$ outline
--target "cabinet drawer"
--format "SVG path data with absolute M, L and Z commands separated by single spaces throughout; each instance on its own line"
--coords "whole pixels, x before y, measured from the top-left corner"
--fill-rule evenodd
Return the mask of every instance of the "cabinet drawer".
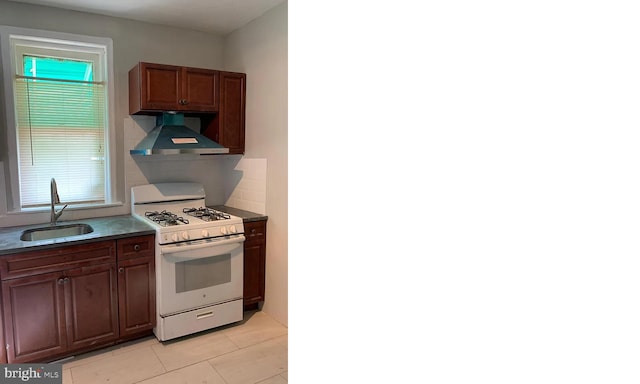
M 10 255 L 0 258 L 0 267 L 1 279 L 4 280 L 44 273 L 59 271 L 71 268 L 108 263 L 116 262 L 116 252 L 115 241 L 103 241 L 99 242 L 69 246 L 65 246 L 58 248 L 27 252 Z
M 145 257 L 154 256 L 155 252 L 155 235 L 148 235 L 146 236 L 141 236 L 117 240 L 118 261 L 141 257 Z
M 262 243 L 266 241 L 266 221 L 256 221 L 250 222 L 243 223 L 246 241 L 244 242 L 248 243 Z

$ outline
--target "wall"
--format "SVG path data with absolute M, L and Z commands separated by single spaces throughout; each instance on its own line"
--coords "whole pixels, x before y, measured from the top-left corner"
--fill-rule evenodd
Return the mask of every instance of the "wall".
M 184 158 L 179 160 L 167 156 L 150 159 L 132 158 L 128 153 L 133 141 L 141 137 L 141 130 L 149 130 L 154 124 L 154 120 L 147 117 L 128 117 L 128 71 L 139 61 L 143 61 L 219 69 L 223 69 L 223 38 L 215 35 L 149 24 L 125 19 L 0 0 L 0 25 L 12 26 L 105 37 L 113 39 L 115 85 L 116 164 L 118 198 L 125 204 L 112 208 L 84 210 L 66 210 L 62 219 L 67 220 L 90 217 L 126 214 L 130 213 L 129 202 L 130 187 L 134 185 L 167 180 L 199 181 L 212 188 L 206 190 L 208 201 L 217 204 L 224 203 L 224 195 L 218 186 L 222 184 L 220 173 L 222 157 Z M 42 223 L 49 221 L 49 212 L 14 215 L 2 215 L 4 205 L 5 177 L 0 179 L 0 226 Z M 0 117 L 0 135 L 2 146 L 6 145 L 4 133 L 6 123 L 3 102 Z M 0 163 L 3 159 L 5 151 L 0 150 Z
M 245 159 L 266 159 L 266 181 L 265 212 L 269 217 L 267 233 L 267 258 L 266 299 L 262 309 L 284 324 L 288 325 L 288 172 L 287 168 L 288 156 L 288 25 L 288 4 L 285 2 L 227 36 L 224 42 L 224 69 L 247 73 L 246 148 Z M 257 168 L 264 165 L 260 162 L 256 162 Z

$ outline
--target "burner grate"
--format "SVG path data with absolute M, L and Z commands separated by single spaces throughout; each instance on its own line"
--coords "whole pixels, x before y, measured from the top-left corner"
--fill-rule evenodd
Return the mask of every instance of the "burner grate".
M 145 216 L 150 220 L 164 227 L 185 224 L 189 224 L 188 220 L 174 214 L 165 210 L 159 212 L 155 211 L 151 212 L 145 212 Z
M 183 213 L 191 216 L 196 217 L 204 221 L 209 221 L 224 220 L 232 218 L 228 214 L 210 208 L 204 207 L 198 208 L 184 208 Z

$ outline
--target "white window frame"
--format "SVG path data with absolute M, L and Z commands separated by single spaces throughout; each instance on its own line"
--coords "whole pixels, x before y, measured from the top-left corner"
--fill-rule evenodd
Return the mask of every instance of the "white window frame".
M 7 191 L 7 213 L 17 213 L 50 210 L 44 207 L 25 208 L 21 207 L 18 150 L 13 77 L 20 63 L 16 62 L 15 44 L 11 40 L 19 39 L 35 41 L 44 49 L 63 46 L 98 51 L 104 56 L 102 62 L 106 67 L 105 73 L 107 86 L 107 122 L 105 140 L 105 201 L 101 203 L 76 204 L 66 209 L 78 209 L 97 208 L 120 205 L 116 200 L 116 155 L 115 110 L 115 101 L 113 61 L 113 44 L 110 38 L 98 37 L 6 26 L 0 26 L 0 58 L 2 62 L 6 119 L 7 157 L 9 176 L 5 179 Z

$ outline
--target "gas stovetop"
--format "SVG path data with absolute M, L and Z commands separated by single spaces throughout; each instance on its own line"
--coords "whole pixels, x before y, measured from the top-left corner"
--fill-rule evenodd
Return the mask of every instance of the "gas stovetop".
M 244 230 L 242 219 L 232 215 L 206 207 L 202 186 L 194 183 L 168 183 L 166 184 L 154 184 L 136 187 L 132 187 L 132 214 L 155 227 L 158 241 L 161 245 L 167 244 L 232 236 L 242 234 Z
M 178 214 L 164 210 L 160 212 L 156 211 L 149 211 L 145 212 L 145 217 L 157 224 L 163 227 L 178 225 L 186 225 L 190 223 L 188 217 L 178 216 Z M 183 208 L 181 213 L 208 222 L 212 221 L 227 220 L 231 220 L 231 216 L 232 215 L 206 207 L 194 208 L 191 207 L 187 208 Z

